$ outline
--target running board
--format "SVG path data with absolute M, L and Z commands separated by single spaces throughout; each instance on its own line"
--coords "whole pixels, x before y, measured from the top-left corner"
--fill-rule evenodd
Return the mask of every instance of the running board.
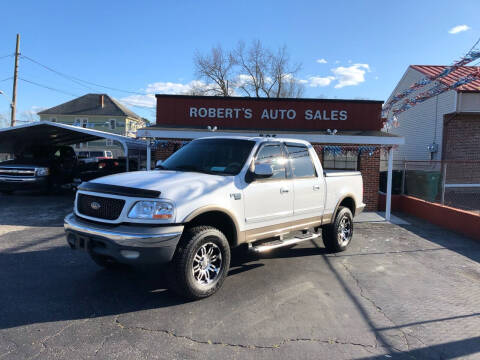
M 287 239 L 279 240 L 281 239 L 266 242 L 256 245 L 249 243 L 249 250 L 259 253 L 268 251 L 274 249 L 295 244 L 305 241 L 312 240 L 317 238 L 321 236 L 321 234 L 316 234 L 308 233 L 310 234 L 299 235 L 295 237 Z

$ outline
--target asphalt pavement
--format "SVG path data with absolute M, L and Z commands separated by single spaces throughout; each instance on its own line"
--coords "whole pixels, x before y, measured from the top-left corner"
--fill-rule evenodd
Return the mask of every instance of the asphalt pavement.
M 73 196 L 68 194 L 48 196 L 26 194 L 0 195 L 0 359 L 348 359 L 480 359 L 480 243 L 418 220 L 397 214 L 408 222 L 401 225 L 378 222 L 356 223 L 353 242 L 347 251 L 339 254 L 327 254 L 321 241 L 309 242 L 259 257 L 238 251 L 234 253 L 231 270 L 222 288 L 215 296 L 199 301 L 187 302 L 168 291 L 162 267 L 124 268 L 114 271 L 104 270 L 93 263 L 84 252 L 70 250 L 64 239 L 62 219 L 72 208 Z

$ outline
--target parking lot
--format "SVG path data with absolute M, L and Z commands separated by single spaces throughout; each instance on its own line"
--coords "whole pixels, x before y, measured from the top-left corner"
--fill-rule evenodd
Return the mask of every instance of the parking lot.
M 70 250 L 63 237 L 62 219 L 72 208 L 72 194 L 47 196 L 20 194 L 0 197 L 0 359 L 64 358 L 73 359 L 105 358 L 120 359 L 228 359 L 284 358 L 305 359 L 379 359 L 390 358 L 423 359 L 480 358 L 480 243 L 411 218 L 403 217 L 409 224 L 399 225 L 365 222 L 357 223 L 353 243 L 345 253 L 327 254 L 321 241 L 307 243 L 259 257 L 239 252 L 234 254 L 229 275 L 219 293 L 202 301 L 186 302 L 167 291 L 162 269 L 155 267 L 109 271 L 99 268 L 84 253 Z

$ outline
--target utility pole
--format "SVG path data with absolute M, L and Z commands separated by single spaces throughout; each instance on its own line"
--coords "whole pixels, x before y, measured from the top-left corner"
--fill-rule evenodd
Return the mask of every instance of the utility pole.
M 16 104 L 17 79 L 18 75 L 18 62 L 20 53 L 19 52 L 20 38 L 20 34 L 17 34 L 16 41 L 15 62 L 14 70 L 13 87 L 12 97 L 11 110 L 11 127 L 15 126 Z

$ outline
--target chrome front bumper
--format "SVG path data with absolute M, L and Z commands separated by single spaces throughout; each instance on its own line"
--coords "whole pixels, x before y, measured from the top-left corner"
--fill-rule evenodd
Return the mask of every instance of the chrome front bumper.
M 66 216 L 64 220 L 64 226 L 67 243 L 74 249 L 85 250 L 90 253 L 107 257 L 112 258 L 121 263 L 132 264 L 160 264 L 170 262 L 174 255 L 177 245 L 180 240 L 183 230 L 183 225 L 163 226 L 156 226 L 148 225 L 144 226 L 134 225 L 103 226 L 103 225 L 84 220 L 76 216 L 73 213 Z
M 119 225 L 112 228 L 111 226 L 105 226 L 82 220 L 71 213 L 64 218 L 64 228 L 66 233 L 72 232 L 81 234 L 90 237 L 107 239 L 119 246 L 138 247 L 163 247 L 174 244 L 176 246 L 182 234 L 184 225 L 166 226 L 139 226 Z

